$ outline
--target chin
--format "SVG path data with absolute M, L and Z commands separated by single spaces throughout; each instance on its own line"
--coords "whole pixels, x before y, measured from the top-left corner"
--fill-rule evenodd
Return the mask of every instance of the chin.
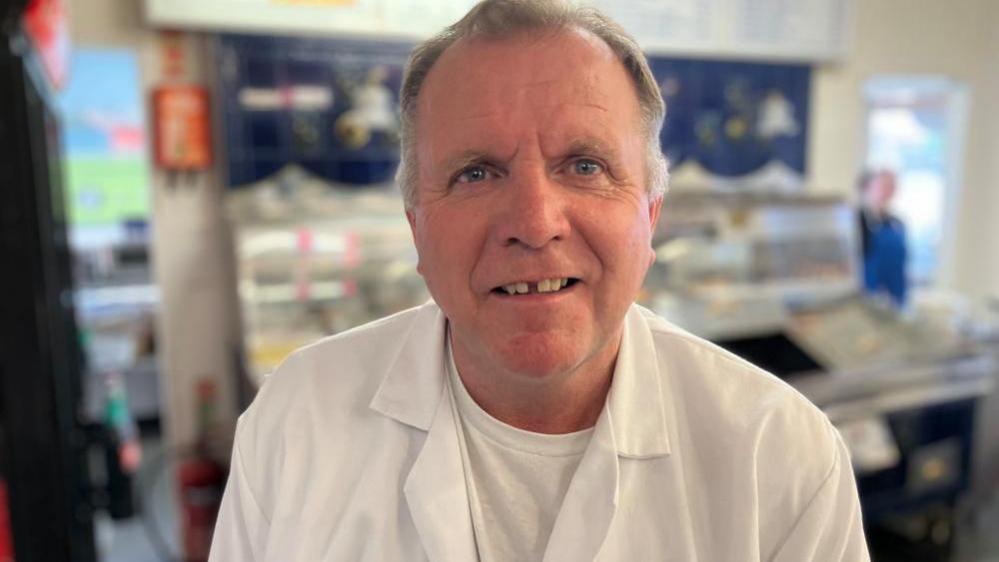
M 582 363 L 584 354 L 582 349 L 578 346 L 569 344 L 560 338 L 546 337 L 542 335 L 535 334 L 528 337 L 518 338 L 506 343 L 498 354 L 499 363 L 503 365 L 504 370 L 521 377 L 533 379 L 542 379 L 565 374 L 572 371 Z

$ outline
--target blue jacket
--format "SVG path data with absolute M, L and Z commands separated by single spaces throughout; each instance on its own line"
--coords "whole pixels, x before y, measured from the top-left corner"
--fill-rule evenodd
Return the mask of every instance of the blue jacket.
M 860 212 L 861 237 L 863 252 L 863 279 L 865 291 L 873 295 L 886 292 L 897 306 L 904 306 L 908 292 L 908 283 L 906 273 L 907 258 L 906 235 L 904 224 L 897 218 L 889 214 L 880 220 L 871 220 L 866 213 Z

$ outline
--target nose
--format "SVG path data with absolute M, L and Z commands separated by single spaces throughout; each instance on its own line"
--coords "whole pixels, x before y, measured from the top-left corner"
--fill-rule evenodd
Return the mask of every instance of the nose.
M 541 249 L 550 242 L 564 240 L 569 233 L 571 226 L 567 214 L 567 200 L 564 187 L 552 180 L 542 166 L 537 166 L 510 177 L 505 190 L 503 204 L 506 209 L 497 225 L 496 234 L 500 242 L 506 246 L 520 246 L 532 249 Z

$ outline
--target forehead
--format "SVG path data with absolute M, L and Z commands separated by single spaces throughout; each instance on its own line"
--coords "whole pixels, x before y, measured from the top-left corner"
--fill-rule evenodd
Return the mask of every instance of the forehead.
M 461 39 L 445 51 L 429 73 L 418 99 L 417 112 L 417 133 L 423 146 L 430 138 L 446 137 L 457 144 L 480 133 L 496 139 L 532 128 L 549 136 L 595 135 L 601 133 L 613 136 L 617 129 L 633 135 L 640 114 L 636 90 L 629 75 L 609 46 L 590 32 L 572 29 L 531 33 L 526 31 L 503 39 Z

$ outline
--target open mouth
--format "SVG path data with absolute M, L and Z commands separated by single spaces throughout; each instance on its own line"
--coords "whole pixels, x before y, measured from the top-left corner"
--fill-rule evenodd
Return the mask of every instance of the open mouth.
M 566 289 L 576 284 L 579 280 L 575 278 L 568 277 L 566 278 L 557 278 L 547 279 L 536 282 L 518 282 L 500 286 L 492 289 L 492 292 L 498 294 L 506 296 L 513 296 L 533 294 L 555 293 Z

